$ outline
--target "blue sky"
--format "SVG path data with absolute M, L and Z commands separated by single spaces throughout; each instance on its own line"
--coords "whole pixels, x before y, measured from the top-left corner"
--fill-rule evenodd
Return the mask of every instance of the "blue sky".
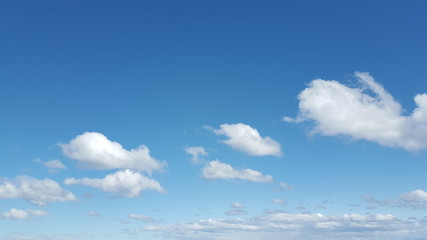
M 206 1 L 6 1 L 0 3 L 0 240 L 173 239 L 250 239 L 337 239 L 342 240 L 369 239 L 426 239 L 427 231 L 427 162 L 426 158 L 427 140 L 427 46 L 427 3 L 423 1 Z

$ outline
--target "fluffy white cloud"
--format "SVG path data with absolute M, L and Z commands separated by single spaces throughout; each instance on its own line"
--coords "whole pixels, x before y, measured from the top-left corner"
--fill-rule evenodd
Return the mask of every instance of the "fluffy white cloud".
M 43 206 L 50 202 L 56 202 L 75 201 L 77 200 L 73 194 L 69 191 L 62 189 L 58 183 L 50 179 L 46 178 L 41 180 L 26 176 L 17 176 L 14 180 L 10 181 L 6 179 L 7 180 L 0 181 L 0 199 L 11 199 L 18 198 L 23 199 L 37 205 Z
M 145 171 L 150 173 L 154 170 L 160 170 L 164 167 L 166 163 L 157 160 L 151 157 L 149 149 L 144 144 L 135 149 L 127 150 L 123 148 L 121 144 L 111 141 L 102 134 L 95 132 L 86 132 L 78 136 L 66 144 L 59 144 L 63 152 L 69 158 L 77 161 L 87 168 L 92 169 L 130 169 L 138 171 Z
M 417 190 L 416 190 L 402 194 L 401 196 L 400 194 L 400 199 L 407 202 L 427 202 L 427 192 L 424 191 L 420 189 L 419 189 Z
M 128 217 L 134 220 L 136 220 L 146 222 L 154 222 L 154 219 L 148 216 L 143 215 L 139 214 L 129 214 Z
M 185 147 L 185 149 L 186 153 L 192 155 L 192 156 L 191 160 L 193 164 L 196 164 L 203 163 L 203 159 L 200 158 L 203 156 L 207 156 L 208 154 L 203 147 Z
M 32 209 L 26 210 L 21 210 L 13 208 L 6 212 L 0 213 L 0 219 L 13 219 L 11 220 L 20 219 L 27 219 L 33 216 L 47 216 L 48 214 L 48 212 L 41 210 L 30 210 Z
M 355 75 L 362 84 L 360 88 L 350 88 L 336 81 L 323 80 L 319 79 L 313 80 L 306 89 L 299 94 L 299 113 L 297 119 L 292 119 L 288 117 L 283 118 L 284 121 L 303 121 L 312 120 L 316 123 L 313 132 L 329 136 L 340 135 L 345 135 L 350 136 L 356 139 L 363 139 L 375 142 L 385 146 L 394 147 L 400 147 L 410 151 L 421 150 L 427 148 L 427 94 L 417 94 L 414 99 L 417 107 L 414 110 L 411 115 L 407 116 L 402 115 L 402 107 L 390 94 L 367 73 L 356 72 Z
M 70 178 L 65 179 L 64 183 L 68 185 L 73 184 L 80 184 L 93 187 L 102 189 L 103 191 L 110 192 L 126 197 L 138 197 L 142 191 L 149 190 L 154 190 L 160 192 L 165 192 L 164 188 L 155 180 L 145 177 L 140 173 L 127 169 L 125 170 L 121 170 L 115 173 L 107 175 L 103 179 L 95 178 L 84 178 L 80 179 Z
M 250 126 L 242 123 L 236 124 L 224 124 L 220 125 L 220 129 L 213 129 L 213 132 L 218 135 L 226 135 L 229 139 L 222 141 L 234 149 L 244 152 L 252 156 L 268 156 L 266 155 L 281 156 L 282 154 L 280 144 L 269 137 L 261 137 L 258 131 Z
M 264 175 L 260 172 L 250 169 L 234 169 L 231 165 L 215 160 L 207 163 L 207 164 L 202 170 L 202 176 L 207 179 L 224 179 L 226 180 L 239 179 L 256 182 L 272 182 L 273 180 L 272 176 L 268 175 Z
M 299 240 L 306 239 L 339 239 L 344 240 L 367 239 L 373 239 L 377 240 L 384 239 L 403 240 L 423 238 L 427 232 L 427 222 L 423 219 L 412 219 L 408 220 L 400 219 L 388 214 L 365 215 L 353 214 L 347 214 L 340 216 L 328 216 L 320 214 L 294 214 L 278 212 L 245 219 L 221 219 L 217 220 L 211 219 L 192 222 L 183 222 L 175 224 L 163 225 L 153 225 L 135 229 L 133 233 L 153 231 L 163 233 L 167 239 L 212 239 L 216 240 L 225 239 L 250 239 L 254 240 L 269 239 Z

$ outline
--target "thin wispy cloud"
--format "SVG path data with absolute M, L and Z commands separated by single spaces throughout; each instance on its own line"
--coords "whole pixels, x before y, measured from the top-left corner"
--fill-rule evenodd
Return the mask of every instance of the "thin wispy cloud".
M 218 179 L 231 180 L 238 179 L 255 182 L 259 182 L 263 183 L 272 182 L 273 180 L 272 176 L 268 175 L 265 175 L 261 172 L 250 169 L 236 169 L 230 165 L 219 161 L 220 160 L 215 160 L 207 163 L 207 164 L 202 170 L 202 176 L 207 179 Z

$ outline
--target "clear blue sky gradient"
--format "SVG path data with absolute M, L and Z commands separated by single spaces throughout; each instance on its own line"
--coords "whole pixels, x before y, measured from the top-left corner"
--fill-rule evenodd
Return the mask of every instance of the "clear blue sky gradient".
M 402 219 L 427 217 L 426 209 L 384 205 L 374 208 L 361 196 L 371 196 L 379 200 L 397 200 L 401 194 L 418 189 L 427 190 L 427 156 L 425 150 L 411 152 L 345 136 L 312 135 L 313 122 L 293 123 L 282 121 L 283 116 L 297 117 L 298 113 L 298 95 L 314 79 L 334 80 L 351 87 L 356 86 L 354 71 L 369 72 L 405 109 L 404 115 L 409 115 L 415 107 L 413 96 L 427 92 L 427 2 L 420 0 L 398 1 L 394 0 L 308 1 L 197 0 L 177 1 L 58 1 L 2 0 L 0 6 L 0 182 L 24 175 L 40 179 L 50 178 L 77 196 L 78 202 L 53 202 L 43 206 L 36 206 L 20 198 L 0 199 L 0 213 L 8 212 L 10 208 L 46 210 L 49 215 L 22 220 L 0 219 L 0 240 L 45 239 L 189 239 L 193 237 L 161 232 L 144 232 L 133 235 L 126 231 L 152 225 L 159 226 L 210 219 L 250 219 L 274 210 L 295 214 L 321 214 L 332 216 L 355 213 L 360 215 L 389 214 Z M 168 162 L 163 171 L 153 173 L 150 177 L 160 182 L 167 192 L 144 191 L 138 198 L 126 198 L 83 185 L 64 185 L 65 178 L 101 178 L 117 170 L 90 170 L 82 168 L 73 160 L 64 155 L 59 145 L 67 142 L 85 132 L 99 132 L 129 150 L 145 144 L 154 158 Z M 225 124 L 243 123 L 257 129 L 262 137 L 269 136 L 280 144 L 284 156 L 252 156 L 231 148 L 222 142 L 227 137 L 216 135 L 206 125 L 216 129 Z M 205 161 L 219 160 L 240 169 L 248 168 L 273 176 L 274 182 L 262 183 L 239 180 L 208 180 L 201 176 L 202 165 L 193 165 L 184 149 L 190 146 L 203 146 L 209 155 L 204 157 Z M 43 161 L 60 160 L 68 169 L 52 173 L 34 158 Z M 226 214 L 233 202 L 240 202 L 249 215 L 230 216 Z M 152 217 L 154 222 L 134 221 L 127 216 L 133 213 Z M 222 239 L 213 230 L 210 236 L 192 236 L 200 239 Z M 292 190 L 277 191 L 281 182 L 293 186 Z M 283 206 L 273 203 L 273 199 L 285 199 L 288 204 Z M 100 216 L 87 216 L 90 211 L 96 211 Z M 413 239 L 403 236 L 397 239 Z

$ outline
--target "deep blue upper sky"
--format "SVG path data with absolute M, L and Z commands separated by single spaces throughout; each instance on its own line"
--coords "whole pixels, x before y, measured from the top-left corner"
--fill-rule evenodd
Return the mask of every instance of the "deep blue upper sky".
M 20 239 L 30 236 L 40 239 L 106 239 L 103 230 L 95 229 L 91 238 L 85 235 L 72 238 L 68 234 L 81 234 L 88 231 L 85 226 L 99 223 L 85 215 L 102 216 L 102 224 L 110 226 L 112 239 L 124 239 L 123 225 L 116 219 L 137 219 L 133 214 L 146 215 L 154 219 L 153 224 L 177 224 L 180 220 L 191 221 L 228 218 L 243 212 L 226 212 L 229 208 L 247 211 L 249 215 L 237 216 L 258 223 L 255 216 L 268 216 L 269 209 L 284 211 L 291 214 L 319 212 L 326 215 L 359 214 L 391 214 L 403 218 L 425 216 L 427 194 L 421 208 L 414 208 L 403 194 L 419 189 L 426 189 L 425 150 L 407 151 L 399 139 L 390 143 L 352 133 L 329 134 L 325 132 L 311 133 L 319 119 L 311 116 L 304 124 L 281 121 L 284 116 L 297 117 L 300 110 L 298 96 L 314 79 L 333 80 L 357 90 L 360 86 L 354 75 L 355 71 L 368 72 L 404 108 L 400 116 L 409 116 L 416 106 L 413 96 L 427 92 L 427 2 L 422 0 L 276 1 L 229 0 L 143 1 L 106 1 L 2 0 L 0 6 L 0 224 L 12 230 L 0 229 L 0 240 Z M 75 161 L 87 161 L 66 154 L 61 147 L 85 132 L 97 132 L 122 145 L 127 151 L 146 144 L 153 158 L 167 162 L 165 169 L 147 177 L 156 179 L 168 193 L 147 192 L 136 198 L 119 197 L 88 186 L 65 184 L 67 178 L 100 178 L 126 168 L 120 165 L 117 169 L 84 169 Z M 64 189 L 72 191 L 79 202 L 54 202 L 45 207 L 32 205 L 29 195 L 12 196 L 4 193 L 5 182 L 19 182 L 15 177 L 24 175 L 38 179 L 52 178 Z M 229 137 L 221 125 L 242 123 L 258 130 L 261 137 L 269 137 L 280 144 L 282 154 L 253 155 L 221 142 Z M 211 180 L 201 171 L 216 159 L 239 170 L 252 169 L 275 179 L 270 183 L 253 183 L 249 180 Z M 193 165 L 185 149 L 196 146 L 203 147 L 209 155 L 204 155 L 205 165 Z M 34 227 L 31 221 L 10 221 L 11 208 L 24 210 L 35 218 L 43 218 Z M 58 159 L 68 168 L 49 172 L 42 164 Z M 62 216 L 77 228 L 60 227 L 53 233 L 48 233 Z M 221 239 L 219 235 L 196 235 L 191 236 L 172 235 L 165 237 L 195 237 L 201 239 Z M 276 191 L 286 181 L 294 190 Z M 48 217 L 32 212 L 27 209 L 40 209 L 49 213 Z M 274 235 L 255 235 L 254 239 L 274 239 Z M 23 229 L 30 229 L 23 238 L 13 235 Z M 278 199 L 289 202 L 277 207 Z M 380 200 L 366 200 L 365 194 Z M 426 233 L 425 229 L 416 229 L 416 233 Z M 133 222 L 132 229 L 142 227 Z M 125 206 L 121 212 L 116 205 Z

